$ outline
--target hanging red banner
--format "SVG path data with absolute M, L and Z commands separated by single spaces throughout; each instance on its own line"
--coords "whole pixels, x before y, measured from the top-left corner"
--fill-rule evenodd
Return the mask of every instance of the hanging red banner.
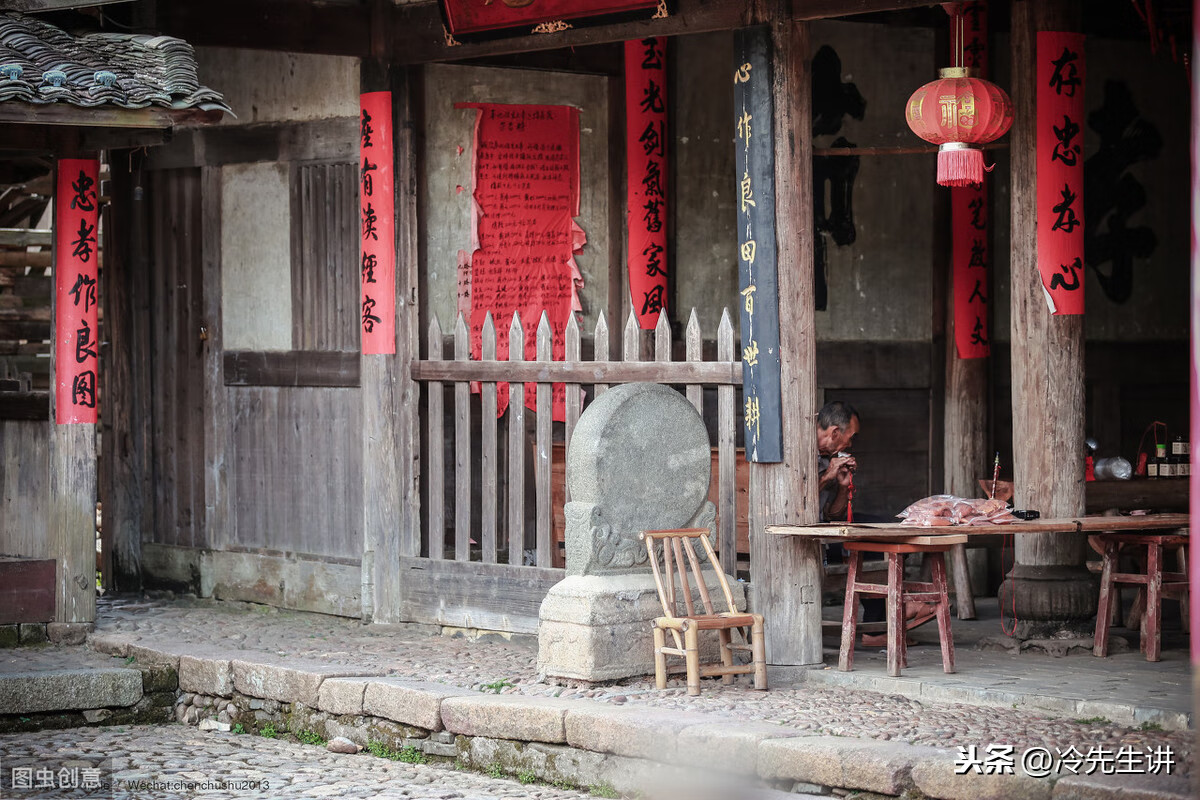
M 545 0 L 535 3 L 530 0 L 505 0 L 501 2 L 470 0 L 442 0 L 441 5 L 451 34 L 461 35 L 554 21 L 572 20 L 656 9 L 659 0 Z
M 98 285 L 99 263 L 98 238 L 98 161 L 93 159 L 64 159 L 58 161 L 55 195 L 54 243 L 55 301 L 55 360 L 56 424 L 97 423 L 98 375 Z
M 561 361 L 565 355 L 565 330 L 570 315 L 581 309 L 577 291 L 583 280 L 573 256 L 580 251 L 587 238 L 573 218 L 579 214 L 579 110 L 566 106 L 461 103 L 455 107 L 477 109 L 473 155 L 474 192 L 473 233 L 475 248 L 468 261 L 459 266 L 470 274 L 459 279 L 461 297 L 464 288 L 469 297 L 472 358 L 481 356 L 481 332 L 487 313 L 491 312 L 497 331 L 497 359 L 508 359 L 508 329 L 514 312 L 519 312 L 524 327 L 526 360 L 536 360 L 536 330 L 544 310 L 553 333 L 552 358 Z M 553 419 L 565 420 L 565 385 L 553 385 Z M 498 414 L 503 414 L 508 404 L 508 384 L 498 386 Z M 526 384 L 526 406 L 536 409 L 536 384 Z
M 1037 35 L 1037 156 L 1037 251 L 1042 283 L 1051 312 L 1055 314 L 1082 314 L 1084 310 L 1084 263 L 1083 140 L 1085 67 L 1083 33 L 1040 31 Z
M 984 184 L 951 188 L 953 291 L 955 344 L 958 358 L 982 358 L 990 355 L 988 301 L 991 263 L 989 245 L 987 194 Z M 953 38 L 961 34 L 962 40 L 954 45 L 961 54 L 964 66 L 976 70 L 981 78 L 988 78 L 987 29 L 987 14 L 985 2 L 964 3 L 951 18 Z
M 659 37 L 625 42 L 625 58 L 628 262 L 630 291 L 634 310 L 643 329 L 653 329 L 658 321 L 660 311 L 666 309 L 667 271 L 667 187 L 666 38 Z
M 394 354 L 396 350 L 395 337 L 395 226 L 393 180 L 393 166 L 392 105 L 390 92 L 363 93 L 360 98 L 360 207 L 361 259 L 360 264 L 362 353 L 367 354 Z

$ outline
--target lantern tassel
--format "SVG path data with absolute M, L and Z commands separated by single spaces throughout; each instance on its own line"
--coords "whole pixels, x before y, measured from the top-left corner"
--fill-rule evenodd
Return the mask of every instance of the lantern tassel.
M 960 143 L 950 143 L 939 148 L 937 166 L 937 184 L 949 187 L 962 187 L 982 184 L 984 173 L 983 154 L 981 150 L 965 146 Z

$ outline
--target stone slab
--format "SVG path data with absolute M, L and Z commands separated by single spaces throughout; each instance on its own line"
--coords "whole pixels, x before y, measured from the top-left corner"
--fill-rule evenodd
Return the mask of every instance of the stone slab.
M 758 745 L 764 740 L 779 738 L 795 738 L 798 730 L 768 723 L 713 722 L 691 725 L 679 731 L 676 738 L 677 755 L 676 759 L 679 763 L 716 770 L 723 773 L 752 775 L 756 773 Z
M 443 730 L 441 706 L 444 699 L 453 697 L 474 696 L 479 694 L 466 689 L 441 684 L 409 681 L 392 678 L 373 678 L 368 682 L 363 699 L 363 713 L 388 719 L 397 722 L 435 732 Z
M 1048 780 L 1032 777 L 1022 773 L 1018 763 L 1013 774 L 956 774 L 955 756 L 944 750 L 941 755 L 923 759 L 912 767 L 912 779 L 917 789 L 926 795 L 944 800 L 1047 800 L 1051 797 L 1052 783 Z
M 675 760 L 677 752 L 677 740 L 680 732 L 692 726 L 708 725 L 716 721 L 713 716 L 692 712 L 671 711 L 648 708 L 616 707 L 587 703 L 573 706 L 566 715 L 566 740 L 571 746 L 596 752 L 651 759 L 664 763 Z
M 232 660 L 232 667 L 234 688 L 245 695 L 284 702 L 300 702 L 310 707 L 317 707 L 320 683 L 329 678 L 363 676 L 371 673 L 344 667 L 335 667 L 325 663 L 290 659 L 285 663 L 269 663 L 246 660 Z
M 1196 797 L 1188 778 L 1178 775 L 1156 774 L 1123 774 L 1119 775 L 1069 775 L 1058 780 L 1054 787 L 1052 795 L 1053 800 L 1183 800 Z
M 364 694 L 368 684 L 369 678 L 331 678 L 322 682 L 319 686 L 317 708 L 328 713 L 342 715 L 362 715 Z
M 533 741 L 559 744 L 566 742 L 564 721 L 569 710 L 578 707 L 581 702 L 535 697 L 518 697 L 478 694 L 473 697 L 463 696 L 445 698 L 441 704 L 442 723 L 446 730 L 457 734 L 523 741 Z
M 92 633 L 88 638 L 87 642 L 89 647 L 99 653 L 123 658 L 128 657 L 130 646 L 137 641 L 137 637 L 131 634 L 123 633 Z
M 132 706 L 141 699 L 143 679 L 140 670 L 115 668 L 53 670 L 23 673 L 13 673 L 0 676 L 0 711 L 9 714 L 23 714 L 54 711 L 69 711 Z
M 859 789 L 897 796 L 913 786 L 912 769 L 917 762 L 945 753 L 935 749 L 896 743 L 838 737 L 809 737 L 763 740 L 758 747 L 758 775 L 771 779 L 786 779 L 849 789 Z M 942 795 L 927 793 L 934 798 Z
M 179 686 L 182 691 L 197 693 L 209 696 L 231 697 L 234 691 L 231 660 L 214 655 L 208 656 L 182 654 L 179 659 Z

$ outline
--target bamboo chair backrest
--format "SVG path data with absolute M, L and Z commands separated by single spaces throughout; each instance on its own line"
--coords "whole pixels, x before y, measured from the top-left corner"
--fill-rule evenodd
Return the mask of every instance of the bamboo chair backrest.
M 684 561 L 686 556 L 690 573 L 694 576 L 703 606 L 703 615 L 716 614 L 693 542 L 697 538 L 701 543 L 706 557 L 717 577 L 727 605 L 726 612 L 737 612 L 727 580 L 709 539 L 709 529 L 643 530 L 640 536 L 646 547 L 660 601 L 666 617 L 693 617 L 697 615 Z M 684 613 L 680 613 L 679 601 L 682 601 Z M 661 567 L 658 551 L 661 550 Z

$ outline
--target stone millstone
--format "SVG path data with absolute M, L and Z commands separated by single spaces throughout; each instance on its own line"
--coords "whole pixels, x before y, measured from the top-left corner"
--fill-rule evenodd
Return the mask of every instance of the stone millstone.
M 637 383 L 618 386 L 605 392 L 584 411 L 572 436 L 566 467 L 566 478 L 572 502 L 565 504 L 567 571 L 570 575 L 622 574 L 649 569 L 643 544 L 637 539 L 639 531 L 688 527 L 709 527 L 715 515 L 707 499 L 711 469 L 711 449 L 704 422 L 693 406 L 680 393 L 660 384 Z

